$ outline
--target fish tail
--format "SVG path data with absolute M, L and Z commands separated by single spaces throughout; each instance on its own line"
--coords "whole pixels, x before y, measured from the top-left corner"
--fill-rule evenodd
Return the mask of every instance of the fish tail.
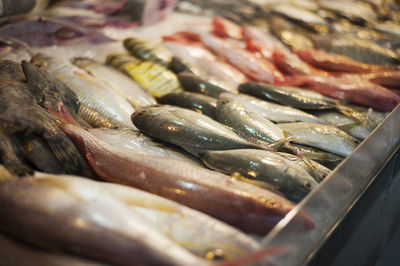
M 271 148 L 269 149 L 275 151 L 280 149 L 283 148 L 281 147 L 290 149 L 290 141 L 294 140 L 296 138 L 294 137 L 288 137 L 281 139 L 274 142 L 268 144 L 268 146 Z
M 46 141 L 48 145 L 54 154 L 57 159 L 68 174 L 71 174 L 93 178 L 95 176 L 93 172 L 87 163 L 82 157 L 78 150 L 71 140 L 58 128 L 56 134 L 51 134 L 50 136 L 45 136 Z

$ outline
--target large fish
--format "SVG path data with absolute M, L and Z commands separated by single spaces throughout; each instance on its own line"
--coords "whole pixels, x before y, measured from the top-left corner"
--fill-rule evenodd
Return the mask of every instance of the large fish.
M 214 151 L 206 152 L 201 158 L 206 165 L 211 168 L 226 174 L 231 174 L 238 173 L 248 179 L 264 181 L 270 184 L 292 201 L 298 202 L 314 188 L 319 185 L 308 172 L 294 163 L 275 153 L 267 151 L 250 149 L 243 149 L 241 150 L 236 150 Z
M 100 63 L 94 60 L 86 58 L 73 58 L 72 63 L 83 69 L 93 76 L 101 80 L 105 83 L 107 83 L 113 88 L 130 103 L 133 107 L 137 107 L 149 105 L 156 104 L 156 100 L 148 93 L 143 90 L 138 84 L 128 77 L 120 72 L 109 66 Z
M 276 142 L 285 138 L 283 131 L 273 123 L 250 107 L 250 108 L 246 106 L 233 95 L 227 93 L 225 94 L 221 94 L 218 100 L 216 111 L 218 121 L 230 127 L 240 136 L 250 142 L 262 145 L 268 143 Z
M 76 254 L 80 254 L 94 259 L 117 265 L 138 264 L 169 265 L 203 265 L 207 263 L 174 243 L 164 236 L 157 232 L 142 220 L 132 213 L 128 205 L 122 202 L 105 189 L 92 181 L 79 178 L 79 181 L 69 178 L 34 178 L 16 179 L 0 182 L 0 199 L 2 203 L 0 207 L 0 213 L 3 218 L 0 223 L 1 230 L 37 245 L 54 246 Z
M 310 123 L 299 122 L 297 123 L 291 123 L 277 124 L 281 129 L 287 131 L 290 135 L 295 137 L 291 140 L 295 143 L 303 144 L 318 148 L 344 157 L 348 156 L 357 146 L 358 142 L 355 138 L 335 127 L 325 125 Z
M 35 64 L 39 65 L 45 69 L 51 74 L 70 88 L 77 95 L 79 102 L 79 107 L 78 114 L 91 125 L 95 127 L 103 126 L 104 127 L 124 127 L 135 128 L 130 120 L 130 115 L 134 112 L 134 108 L 120 95 L 111 88 L 70 63 L 49 55 L 39 53 L 32 57 L 31 62 Z
M 200 113 L 208 116 L 216 121 L 215 109 L 217 105 L 217 100 L 208 96 L 199 93 L 185 92 L 181 92 L 179 93 L 170 93 L 163 96 L 157 101 L 163 104 L 179 106 L 185 108 L 193 110 Z
M 258 148 L 260 146 L 249 142 L 235 134 L 233 130 L 218 122 L 204 115 L 198 113 L 194 111 L 174 106 L 163 105 L 161 106 L 155 106 L 143 107 L 137 110 L 132 116 L 133 123 L 145 134 L 178 146 L 196 155 L 203 153 L 209 150 L 242 149 L 240 148 Z
M 177 160 L 143 155 L 132 157 L 120 153 L 110 146 L 95 137 L 83 129 L 70 125 L 63 125 L 62 129 L 72 138 L 98 174 L 107 181 L 129 185 L 170 199 L 190 207 L 201 211 L 250 233 L 265 234 L 293 208 L 293 204 L 278 195 L 246 183 L 231 179 L 230 177 L 210 170 Z M 312 226 L 312 222 L 308 220 L 307 216 L 304 216 L 304 226 L 308 227 Z
M 400 97 L 393 92 L 360 76 L 354 75 L 346 75 L 337 77 L 333 76 L 305 75 L 298 75 L 286 80 L 286 84 L 293 86 L 301 86 L 328 96 L 342 100 L 346 100 L 363 106 L 370 107 L 385 112 L 390 111 L 395 108 L 400 101 Z
M 137 156 L 137 154 L 142 154 L 166 158 L 172 158 L 181 160 L 192 163 L 201 164 L 201 163 L 197 158 L 181 149 L 179 147 L 171 146 L 167 146 L 167 144 L 157 142 L 151 138 L 145 135 L 138 131 L 133 131 L 129 129 L 121 129 L 98 128 L 94 129 L 89 129 L 89 132 L 98 138 L 124 153 L 126 154 L 130 154 L 133 156 Z

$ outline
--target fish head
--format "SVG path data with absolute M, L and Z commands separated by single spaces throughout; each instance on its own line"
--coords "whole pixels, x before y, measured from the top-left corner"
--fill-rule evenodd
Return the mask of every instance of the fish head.
M 36 66 L 41 68 L 42 69 L 47 69 L 53 60 L 54 59 L 50 56 L 46 54 L 42 53 L 38 53 L 31 57 L 30 63 Z

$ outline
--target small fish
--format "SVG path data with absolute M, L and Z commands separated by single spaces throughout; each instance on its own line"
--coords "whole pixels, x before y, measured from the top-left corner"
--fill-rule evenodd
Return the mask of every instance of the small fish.
M 122 127 L 135 128 L 130 120 L 130 115 L 134 112 L 134 108 L 121 96 L 115 90 L 88 74 L 84 71 L 70 63 L 49 55 L 39 53 L 32 57 L 31 62 L 42 67 L 59 80 L 69 87 L 76 95 L 79 101 L 79 107 L 78 114 L 93 127 Z
M 122 151 L 127 154 L 132 154 L 132 156 L 136 156 L 136 154 L 143 154 L 166 158 L 170 158 L 182 160 L 188 162 L 198 164 L 202 164 L 197 158 L 181 149 L 178 147 L 172 146 L 168 146 L 168 144 L 164 143 L 157 142 L 153 139 L 145 135 L 138 131 L 134 131 L 129 129 L 121 129 L 99 128 L 89 129 L 88 131 L 95 136 L 110 145 L 121 150 Z
M 175 265 L 207 265 L 206 261 L 199 258 L 162 235 L 132 213 L 129 206 L 92 181 L 80 178 L 78 182 L 72 178 L 35 178 L 13 179 L 0 182 L 0 201 L 4 203 L 0 207 L 0 215 L 9 219 L 2 219 L 0 226 L 1 230 L 34 244 L 53 247 L 107 263 L 120 265 L 135 264 L 151 264 L 158 265 L 162 264 Z M 147 242 L 146 239 L 153 239 Z
M 218 98 L 221 93 L 228 92 L 232 92 L 232 89 L 227 88 L 227 87 L 220 83 L 213 80 L 208 80 L 201 78 L 200 77 L 190 73 L 181 73 L 178 75 L 178 79 L 180 83 L 183 88 L 184 89 L 191 92 L 200 93 L 210 97 L 218 99 Z
M 118 55 L 109 55 L 107 58 L 107 63 L 120 70 L 128 75 L 156 98 L 160 97 L 165 94 L 172 92 L 181 91 L 182 89 L 179 83 L 175 74 L 163 66 L 153 62 L 149 61 L 141 61 L 134 57 L 125 55 Z
M 163 105 L 161 106 L 151 106 L 139 108 L 132 116 L 132 121 L 139 130 L 145 134 L 181 147 L 194 155 L 198 155 L 210 150 L 240 149 L 245 148 L 261 148 L 257 145 L 249 142 L 235 134 L 233 130 L 204 115 L 198 113 L 194 111 L 174 106 Z
M 331 126 L 311 123 L 297 122 L 299 123 L 291 123 L 277 124 L 281 129 L 286 131 L 292 136 L 294 136 L 293 142 L 296 143 L 308 145 L 314 147 L 345 157 L 351 154 L 352 151 L 357 147 L 358 141 L 353 137 L 344 132 L 337 128 Z
M 260 114 L 267 119 L 271 121 L 276 123 L 301 122 L 324 123 L 323 121 L 319 119 L 315 116 L 297 109 L 291 107 L 273 103 L 268 101 L 261 100 L 257 98 L 244 94 L 240 94 L 236 96 L 230 95 L 231 98 L 234 98 L 239 101 L 249 109 L 251 109 L 255 112 Z
M 277 154 L 268 151 L 249 149 L 242 149 L 240 150 L 210 151 L 205 153 L 201 158 L 206 165 L 211 168 L 226 174 L 238 173 L 248 179 L 268 182 L 289 199 L 293 201 L 298 202 L 319 184 L 309 175 L 307 171 L 290 161 Z
M 4 134 L 0 134 L 0 163 L 12 174 L 16 176 L 24 176 L 33 174 L 33 170 L 21 157 L 21 155 L 18 149 L 10 137 Z
M 241 182 L 219 173 L 210 170 L 177 160 L 143 155 L 132 157 L 117 152 L 114 148 L 99 140 L 83 129 L 70 125 L 62 125 L 62 129 L 71 137 L 82 150 L 97 173 L 106 180 L 139 188 L 162 196 L 203 212 L 237 227 L 246 232 L 260 234 L 266 234 L 293 206 L 290 202 L 275 194 L 252 185 Z M 307 220 L 308 216 L 304 214 L 307 229 L 311 226 L 312 222 Z M 195 111 L 184 110 L 198 115 Z
M 173 55 L 170 51 L 161 44 L 133 37 L 129 37 L 123 41 L 124 46 L 132 55 L 145 61 L 151 61 L 162 65 L 166 67 L 171 60 Z
M 148 93 L 143 90 L 138 84 L 128 77 L 115 69 L 106 65 L 100 63 L 94 60 L 86 58 L 75 58 L 71 61 L 79 67 L 98 79 L 102 80 L 105 84 L 106 82 L 122 96 L 135 108 L 142 106 L 151 105 L 157 103 L 155 99 Z
M 217 120 L 216 116 L 215 111 L 217 104 L 217 100 L 208 96 L 199 93 L 185 92 L 181 92 L 177 93 L 170 93 L 165 95 L 158 99 L 158 102 L 164 104 L 177 106 L 189 109 L 205 115 L 215 120 Z
M 259 83 L 244 83 L 239 86 L 238 90 L 242 93 L 248 94 L 267 101 L 272 101 L 277 102 L 283 105 L 287 105 L 296 108 L 307 110 L 311 110 L 330 109 L 334 108 L 335 104 L 334 100 L 319 93 L 312 91 L 294 87 L 282 86 L 276 86 L 267 84 Z
M 163 43 L 176 57 L 189 64 L 196 67 L 205 72 L 212 78 L 225 82 L 234 88 L 239 84 L 247 81 L 248 79 L 243 73 L 233 66 L 219 59 L 204 46 L 201 42 L 188 39 L 186 35 L 176 33 L 173 35 L 163 36 Z
M 238 135 L 250 142 L 257 144 L 263 145 L 266 143 L 276 142 L 285 138 L 283 131 L 273 123 L 257 112 L 252 109 L 247 107 L 239 100 L 237 100 L 235 96 L 226 93 L 220 95 L 216 109 L 216 113 L 219 121 L 233 129 Z
M 313 49 L 311 50 L 307 50 L 303 49 L 294 51 L 302 60 L 316 67 L 323 69 L 327 71 L 337 72 L 360 73 L 366 73 L 382 71 L 387 70 L 387 68 L 377 65 L 367 64 L 356 61 L 348 57 L 341 55 L 329 53 L 322 50 Z
M 300 157 L 296 155 L 291 154 L 282 152 L 278 152 L 279 155 L 295 163 L 299 166 L 306 170 L 310 175 L 312 175 L 317 182 L 320 182 L 326 178 L 331 172 L 331 170 L 315 161 L 314 161 L 303 156 L 303 158 Z
M 286 80 L 286 84 L 293 86 L 301 86 L 328 96 L 343 100 L 347 100 L 362 106 L 371 107 L 380 111 L 387 112 L 395 108 L 400 101 L 400 97 L 391 91 L 360 76 L 356 75 L 332 76 L 306 75 L 298 75 Z
M 321 35 L 317 36 L 314 40 L 315 47 L 329 52 L 342 55 L 347 56 L 357 61 L 370 64 L 384 65 L 397 64 L 400 62 L 400 57 L 392 49 L 381 46 L 373 42 L 368 40 L 364 40 L 346 35 L 335 33 L 337 34 Z

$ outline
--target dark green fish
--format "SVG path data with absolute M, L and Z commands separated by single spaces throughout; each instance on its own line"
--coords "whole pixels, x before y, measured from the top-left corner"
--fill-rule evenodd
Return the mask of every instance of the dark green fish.
M 18 176 L 24 176 L 33 174 L 33 169 L 22 159 L 16 146 L 13 142 L 11 138 L 6 135 L 0 133 L 0 163 L 12 174 Z
M 287 159 L 275 153 L 267 151 L 251 149 L 243 149 L 239 150 L 208 151 L 201 158 L 206 165 L 212 169 L 219 171 L 223 173 L 232 175 L 238 173 L 244 177 L 253 180 L 264 181 L 274 186 L 277 190 L 285 195 L 290 200 L 298 202 L 312 190 L 318 184 L 306 170 Z
M 202 94 L 189 92 L 176 92 L 174 93 L 170 93 L 163 96 L 158 99 L 159 103 L 177 106 L 192 110 L 210 117 L 215 120 L 217 120 L 216 118 L 215 109 L 217 105 L 217 100 Z
M 140 107 L 132 116 L 132 121 L 139 130 L 145 134 L 181 147 L 197 156 L 209 150 L 239 149 L 248 148 L 259 148 L 257 144 L 250 143 L 240 137 L 229 128 L 204 115 L 198 113 L 194 111 L 172 106 L 165 105 L 161 106 L 157 106 Z

